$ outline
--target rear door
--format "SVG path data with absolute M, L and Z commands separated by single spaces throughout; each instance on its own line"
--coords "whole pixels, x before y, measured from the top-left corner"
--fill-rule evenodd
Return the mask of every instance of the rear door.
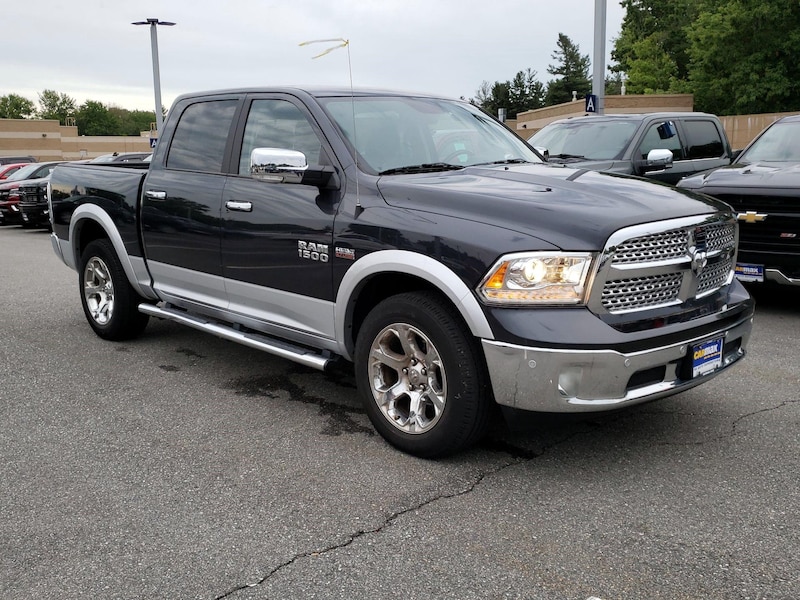
M 692 163 L 693 172 L 699 172 L 716 168 L 730 164 L 731 156 L 726 138 L 718 123 L 713 120 L 693 117 L 679 120 L 679 124 L 682 129 L 686 145 L 687 157 Z
M 216 307 L 226 307 L 227 303 L 222 274 L 221 253 L 221 201 L 230 157 L 232 131 L 244 97 L 233 95 L 220 95 L 185 101 L 173 108 L 178 122 L 170 137 L 160 140 L 154 159 L 145 181 L 140 215 L 145 252 L 155 288 L 166 298 L 177 301 L 185 300 Z
M 332 165 L 333 155 L 319 127 L 302 102 L 287 94 L 254 94 L 247 97 L 242 111 L 231 160 L 232 171 L 222 193 L 222 269 L 231 310 L 255 316 L 264 327 L 276 326 L 316 336 L 333 337 L 333 291 L 331 263 L 333 256 L 333 223 L 340 191 L 323 189 L 311 185 L 267 182 L 250 178 L 250 156 L 253 148 L 276 148 L 300 151 L 305 155 L 309 165 Z

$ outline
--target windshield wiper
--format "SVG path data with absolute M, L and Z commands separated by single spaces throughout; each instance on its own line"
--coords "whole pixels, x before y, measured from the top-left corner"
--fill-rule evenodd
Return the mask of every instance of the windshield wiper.
M 464 166 L 441 162 L 435 163 L 426 163 L 393 168 L 379 172 L 379 175 L 405 174 L 418 173 L 440 172 L 444 171 L 459 170 L 464 169 Z
M 561 154 L 557 154 L 555 155 L 551 154 L 549 158 L 566 159 L 586 159 L 586 157 L 582 155 L 576 155 L 563 153 Z
M 521 164 L 528 163 L 532 162 L 521 158 L 514 158 L 512 159 L 508 159 L 493 161 L 489 163 L 482 163 L 485 164 Z

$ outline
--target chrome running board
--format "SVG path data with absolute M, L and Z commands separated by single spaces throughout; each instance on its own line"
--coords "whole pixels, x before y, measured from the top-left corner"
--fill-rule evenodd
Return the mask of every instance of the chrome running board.
M 146 303 L 142 303 L 137 307 L 140 312 L 147 315 L 174 321 L 237 343 L 259 350 L 323 371 L 334 361 L 333 357 L 317 353 L 312 350 L 248 330 L 243 331 L 227 324 L 166 306 L 162 307 Z

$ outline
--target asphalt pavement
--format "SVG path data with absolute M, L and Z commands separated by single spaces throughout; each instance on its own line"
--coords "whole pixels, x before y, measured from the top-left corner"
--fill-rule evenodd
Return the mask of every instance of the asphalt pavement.
M 78 276 L 55 258 L 47 232 L 1 227 L 0 242 L 0 599 L 267 599 L 310 598 L 619 600 L 692 599 L 795 599 L 800 597 L 800 401 L 800 290 L 773 288 L 761 291 L 748 356 L 732 370 L 684 394 L 615 413 L 577 417 L 539 416 L 514 432 L 498 421 L 487 440 L 475 449 L 447 460 L 427 461 L 401 454 L 372 431 L 348 371 L 328 375 L 168 322 L 152 320 L 142 337 L 125 343 L 106 342 L 95 336 L 84 319 L 78 294 Z

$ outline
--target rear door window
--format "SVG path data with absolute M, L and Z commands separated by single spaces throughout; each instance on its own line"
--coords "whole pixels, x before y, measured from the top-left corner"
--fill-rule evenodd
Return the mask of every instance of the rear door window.
M 683 122 L 688 148 L 688 158 L 693 159 L 716 158 L 723 156 L 725 152 L 723 141 L 716 126 L 712 121 L 693 120 Z
M 166 163 L 167 169 L 178 169 L 214 173 L 221 173 L 231 125 L 239 100 L 231 99 L 196 103 L 190 105 L 181 116 L 172 139 Z

